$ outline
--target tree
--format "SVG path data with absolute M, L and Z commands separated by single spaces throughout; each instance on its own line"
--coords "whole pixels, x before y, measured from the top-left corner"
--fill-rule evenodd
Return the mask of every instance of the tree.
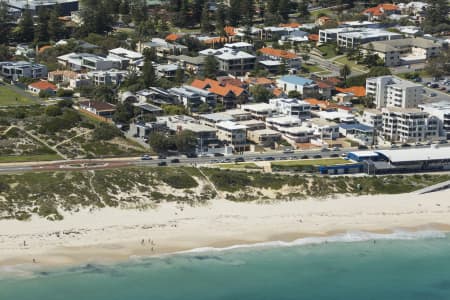
M 185 76 L 183 68 L 182 69 L 179 65 L 178 67 L 175 74 L 175 83 L 180 84 L 182 84 L 183 83 L 185 78 L 184 78 Z
M 346 63 L 340 70 L 340 75 L 343 79 L 345 82 L 347 79 L 347 78 L 351 73 L 351 69 Z
M 45 114 L 48 116 L 54 117 L 57 116 L 62 115 L 62 109 L 57 105 L 49 105 L 51 106 L 47 106 L 45 110 Z
M 219 64 L 217 60 L 214 56 L 210 55 L 208 55 L 205 59 L 205 61 L 203 73 L 205 77 L 215 79 L 218 71 L 218 68 Z
M 156 152 L 160 154 L 163 153 L 167 153 L 170 147 L 170 144 L 167 137 L 160 133 L 156 132 L 150 134 L 149 139 L 149 144 L 152 149 Z
M 209 3 L 207 2 L 206 1 L 202 11 L 201 18 L 201 31 L 204 33 L 208 33 L 211 31 L 212 27 L 211 22 L 210 24 L 209 7 Z
M 93 98 L 97 101 L 112 103 L 115 103 L 116 101 L 114 92 L 112 88 L 108 86 L 104 85 L 103 85 L 95 88 L 93 92 Z
M 450 23 L 448 17 L 449 9 L 448 0 L 428 0 L 428 6 L 425 10 L 425 20 L 423 24 L 424 30 L 427 33 L 433 33 L 448 30 L 450 29 Z
M 273 93 L 262 85 L 257 85 L 250 88 L 250 91 L 253 97 L 253 100 L 256 102 L 266 102 L 271 98 L 273 97 Z
M 30 10 L 28 6 L 27 6 L 18 25 L 18 35 L 19 39 L 23 42 L 30 42 L 33 40 L 34 36 L 34 25 L 32 15 Z
M 38 10 L 38 19 L 36 29 L 34 33 L 34 38 L 36 42 L 45 42 L 49 40 L 48 24 L 49 16 L 47 9 L 43 8 L 42 8 Z
M 153 66 L 153 62 L 149 60 L 146 59 L 142 70 L 142 77 L 143 83 L 145 86 L 146 87 L 150 87 L 155 85 L 157 81 L 157 80 L 154 67 Z
M 434 77 L 439 78 L 445 75 L 446 75 L 450 74 L 450 49 L 448 48 L 442 50 L 438 57 L 433 58 L 429 60 L 429 61 L 425 67 L 425 69 L 428 73 Z
M 49 39 L 55 41 L 56 41 L 60 39 L 64 36 L 64 25 L 59 18 L 58 14 L 55 9 L 50 12 L 48 23 L 48 31 Z
M 120 103 L 116 106 L 116 110 L 112 118 L 115 123 L 126 124 L 130 123 L 130 121 L 134 116 L 134 106 L 129 103 Z
M 300 94 L 301 93 L 295 90 L 293 90 L 288 92 L 288 97 L 290 98 L 294 98 L 301 99 L 302 97 L 302 95 Z
M 111 140 L 112 139 L 116 137 L 120 137 L 123 135 L 121 131 L 116 127 L 113 125 L 108 124 L 102 122 L 97 126 L 93 132 L 92 136 L 92 140 L 99 141 Z
M 194 153 L 197 145 L 197 137 L 195 133 L 189 130 L 183 130 L 177 134 L 175 138 L 175 144 L 178 151 L 178 152 L 183 153 Z

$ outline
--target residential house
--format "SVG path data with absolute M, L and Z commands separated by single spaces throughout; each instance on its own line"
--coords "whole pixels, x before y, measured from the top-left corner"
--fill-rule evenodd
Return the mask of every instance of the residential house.
M 111 85 L 115 86 L 120 84 L 125 81 L 129 74 L 128 71 L 111 69 L 109 70 L 102 70 L 92 71 L 88 73 L 88 75 L 91 79 L 94 85 L 98 86 L 101 85 Z
M 188 110 L 192 112 L 196 112 L 197 111 L 199 106 L 203 103 L 200 95 L 194 92 L 183 87 L 175 87 L 170 89 L 167 91 L 177 99 L 177 102 L 182 103 Z
M 248 95 L 247 91 L 239 87 L 229 84 L 221 85 L 218 81 L 206 78 L 208 79 L 202 80 L 197 79 L 192 82 L 191 86 L 201 89 L 206 90 L 216 95 L 217 101 L 223 105 L 227 109 L 236 107 L 237 104 L 246 103 L 248 99 Z
M 178 65 L 185 70 L 190 73 L 197 74 L 201 74 L 203 71 L 204 66 L 205 62 L 205 56 L 201 56 L 193 57 L 185 55 L 168 55 L 167 59 L 169 63 Z
M 289 98 L 275 98 L 269 100 L 269 104 L 275 108 L 279 114 L 287 116 L 296 117 L 300 119 L 307 119 L 311 117 L 311 107 L 309 103 L 297 99 Z
M 435 103 L 420 104 L 419 107 L 421 110 L 439 119 L 440 126 L 440 130 L 439 135 L 446 139 L 450 139 L 450 101 L 446 101 L 434 102 Z
M 120 69 L 124 70 L 129 68 L 130 67 L 135 69 L 138 62 L 143 61 L 144 57 L 141 53 L 133 51 L 123 48 L 119 47 L 119 48 L 112 49 L 108 51 L 108 55 L 107 57 L 108 59 L 117 60 L 120 62 Z
M 73 71 L 67 70 L 59 70 L 53 71 L 48 73 L 48 80 L 58 85 L 65 86 L 73 89 L 78 88 L 83 86 L 87 86 L 92 84 L 92 80 L 87 74 L 79 73 Z
M 0 62 L 0 67 L 1 75 L 6 78 L 11 80 L 16 81 L 20 78 L 25 78 L 36 79 L 43 78 L 47 77 L 47 68 L 45 65 L 32 63 L 23 61 L 16 62 Z
M 207 49 L 199 52 L 199 54 L 207 56 L 208 55 L 213 55 L 217 60 L 219 64 L 218 69 L 232 75 L 237 76 L 242 76 L 254 69 L 256 58 L 255 56 L 246 52 L 232 49 L 224 47 L 220 49 Z
M 156 67 L 156 74 L 159 78 L 174 79 L 176 76 L 177 70 L 181 67 L 175 64 L 158 64 Z
M 57 88 L 57 86 L 45 80 L 41 80 L 30 84 L 28 85 L 28 89 L 31 93 L 38 94 L 41 92 L 45 92 L 53 95 L 56 94 Z
M 287 66 L 285 67 L 299 69 L 301 66 L 301 61 L 300 59 L 295 53 L 284 50 L 271 48 L 272 47 L 265 47 L 258 50 L 262 57 L 262 60 L 270 60 L 277 61 L 281 62 Z
M 75 71 L 94 71 L 116 69 L 120 69 L 121 64 L 121 60 L 102 57 L 94 54 L 86 53 L 71 53 L 63 55 L 57 57 L 58 63 L 61 67 Z
M 299 92 L 303 98 L 312 97 L 316 96 L 318 93 L 318 86 L 313 80 L 298 76 L 294 75 L 287 75 L 277 79 L 277 86 L 285 92 L 288 93 L 292 91 Z
M 393 14 L 399 14 L 401 13 L 400 9 L 397 5 L 389 3 L 384 3 L 378 5 L 374 7 L 370 7 L 370 8 L 364 10 L 363 13 L 364 15 L 368 16 L 369 20 L 369 21 L 376 20 L 380 20 L 383 18 Z
M 143 43 L 139 43 L 138 46 L 138 51 L 142 53 L 146 48 L 152 48 L 156 50 L 156 53 L 158 57 L 165 58 L 170 55 L 184 55 L 188 53 L 188 47 L 185 46 L 180 44 L 174 43 L 170 43 L 160 38 L 151 38 L 153 39 L 149 42 Z
M 224 121 L 216 124 L 217 133 L 218 139 L 227 143 L 233 147 L 234 151 L 238 152 L 242 152 L 247 150 L 249 146 L 247 142 L 247 130 L 246 126 L 241 125 L 232 121 Z
M 76 104 L 79 108 L 81 110 L 97 116 L 102 118 L 111 119 L 113 115 L 116 110 L 116 106 L 112 104 L 105 102 L 96 101 L 90 100 L 83 100 L 85 101 L 81 101 Z

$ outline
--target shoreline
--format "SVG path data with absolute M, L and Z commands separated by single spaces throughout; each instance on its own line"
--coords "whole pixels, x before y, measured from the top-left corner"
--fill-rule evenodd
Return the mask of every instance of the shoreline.
M 65 215 L 64 220 L 55 222 L 37 218 L 24 222 L 13 220 L 0 220 L 0 275 L 9 269 L 41 270 L 82 265 L 93 263 L 107 264 L 127 262 L 137 257 L 146 257 L 202 251 L 225 251 L 229 248 L 252 248 L 267 245 L 303 243 L 308 240 L 333 239 L 340 236 L 356 234 L 385 237 L 402 232 L 414 236 L 423 232 L 450 232 L 450 190 L 424 195 L 411 194 L 359 196 L 343 196 L 335 198 L 259 203 L 235 202 L 224 200 L 215 200 L 203 205 L 195 207 L 174 203 L 162 203 L 156 208 L 143 211 L 127 209 L 106 208 L 90 212 L 86 210 Z

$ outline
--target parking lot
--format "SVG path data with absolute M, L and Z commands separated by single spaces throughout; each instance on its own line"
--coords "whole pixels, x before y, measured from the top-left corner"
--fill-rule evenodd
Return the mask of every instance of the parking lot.
M 450 93 L 447 91 L 450 91 L 450 77 L 445 77 L 444 79 L 437 81 L 433 81 L 432 78 L 423 78 L 422 83 L 424 87 L 425 92 L 424 97 L 425 102 L 433 102 L 446 101 L 450 101 Z

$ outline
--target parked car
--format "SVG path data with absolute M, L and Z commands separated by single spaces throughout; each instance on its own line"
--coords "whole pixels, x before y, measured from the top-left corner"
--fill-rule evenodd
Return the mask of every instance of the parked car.
M 411 145 L 407 143 L 404 143 L 400 146 L 404 148 L 407 147 L 411 147 Z
M 214 156 L 217 157 L 222 157 L 225 155 L 221 153 L 214 153 Z
M 152 160 L 152 157 L 150 155 L 146 154 L 144 154 L 143 156 L 142 154 L 141 160 Z
M 283 153 L 287 154 L 291 153 L 295 153 L 294 152 L 292 149 L 288 148 L 286 149 L 285 150 L 284 148 Z
M 193 153 L 189 153 L 185 155 L 189 158 L 194 158 L 198 157 L 197 154 Z
M 391 147 L 392 149 L 397 148 L 399 147 L 395 144 L 392 144 Z
M 432 92 L 432 94 L 431 92 L 429 96 L 431 97 L 435 97 L 438 95 L 436 93 Z
M 238 157 L 233 160 L 236 162 L 243 162 L 246 160 L 242 157 Z
M 173 163 L 180 163 L 180 160 L 177 158 L 172 159 L 170 162 Z

